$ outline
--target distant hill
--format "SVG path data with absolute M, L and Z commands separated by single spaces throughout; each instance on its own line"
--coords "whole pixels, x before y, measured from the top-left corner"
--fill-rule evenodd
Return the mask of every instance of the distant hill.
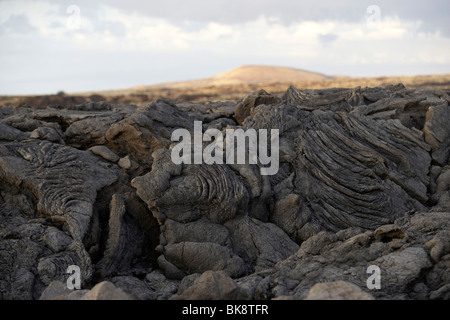
M 274 66 L 252 65 L 247 65 L 232 69 L 214 76 L 202 79 L 177 82 L 170 82 L 147 86 L 137 86 L 129 89 L 135 89 L 140 90 L 160 88 L 170 88 L 174 89 L 185 88 L 197 88 L 213 86 L 249 84 L 254 84 L 272 82 L 316 81 L 331 80 L 335 77 L 325 75 L 318 73 L 294 68 Z
M 304 70 L 285 67 L 249 65 L 247 66 L 242 66 L 214 76 L 208 79 L 213 82 L 226 83 L 230 83 L 234 84 L 239 83 L 252 83 L 275 82 L 302 81 L 312 81 L 327 80 L 331 77 L 318 73 Z
M 177 102 L 222 101 L 235 101 L 254 91 L 263 89 L 272 94 L 284 94 L 290 85 L 300 89 L 345 88 L 366 87 L 381 87 L 402 83 L 409 89 L 425 89 L 443 90 L 450 95 L 450 74 L 407 76 L 364 78 L 354 78 L 341 75 L 327 75 L 293 68 L 272 66 L 246 65 L 203 79 L 175 82 L 170 82 L 153 85 L 141 85 L 123 89 L 68 93 L 61 92 L 55 95 L 0 96 L 0 108 L 15 105 L 28 105 L 38 108 L 54 107 L 81 104 L 87 102 L 97 102 L 104 101 L 115 104 L 123 104 L 146 105 L 153 100 L 161 98 Z

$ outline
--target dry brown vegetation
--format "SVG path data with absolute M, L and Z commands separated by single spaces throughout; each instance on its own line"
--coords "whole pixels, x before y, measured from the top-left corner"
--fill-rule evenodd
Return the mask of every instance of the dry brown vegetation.
M 233 101 L 241 98 L 245 95 L 256 90 L 263 89 L 272 94 L 279 94 L 284 92 L 291 86 L 301 89 L 346 88 L 365 87 L 382 87 L 393 84 L 403 83 L 408 89 L 418 89 L 425 88 L 450 91 L 450 74 L 414 76 L 390 77 L 364 78 L 335 77 L 294 69 L 278 67 L 266 67 L 256 66 L 251 68 L 241 67 L 210 78 L 180 82 L 166 83 L 150 86 L 137 86 L 129 89 L 71 94 L 61 92 L 54 95 L 0 96 L 0 106 L 6 107 L 12 105 L 28 105 L 39 108 L 50 106 L 54 107 L 79 104 L 92 101 L 105 101 L 110 103 L 144 105 L 159 98 L 172 100 L 176 102 L 189 101 Z M 280 81 L 283 77 L 298 80 Z M 278 80 L 276 81 L 264 81 L 269 78 Z M 255 74 L 261 75 L 258 79 Z M 257 67 L 260 72 L 256 73 Z M 255 82 L 251 81 L 254 76 Z

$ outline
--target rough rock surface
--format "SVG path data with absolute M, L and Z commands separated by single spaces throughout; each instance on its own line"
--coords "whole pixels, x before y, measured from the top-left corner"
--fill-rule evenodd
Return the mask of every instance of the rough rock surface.
M 227 102 L 176 103 L 166 100 L 156 100 L 143 107 L 98 102 L 36 109 L 29 106 L 2 108 L 0 115 L 0 299 L 379 299 L 450 299 L 450 98 L 447 91 L 410 90 L 401 85 L 387 87 L 313 90 L 301 90 L 291 87 L 280 97 L 262 90 L 251 93 L 235 104 Z M 279 129 L 279 170 L 275 175 L 261 176 L 260 164 L 177 164 L 171 161 L 172 131 L 182 128 L 193 131 L 195 121 L 203 121 L 203 130 L 216 129 L 225 136 L 227 129 Z M 80 268 L 81 290 L 69 290 L 66 285 L 72 264 Z M 380 268 L 379 289 L 368 286 L 370 265 Z
M 351 283 L 343 281 L 336 281 L 334 282 L 318 283 L 313 286 L 305 300 L 372 300 L 374 299 L 370 294 L 363 291 L 357 286 Z
M 189 287 L 184 290 L 178 292 L 169 299 L 173 300 L 227 300 L 246 299 L 245 295 L 241 294 L 240 289 L 234 281 L 223 271 L 205 271 L 202 275 L 197 278 Z

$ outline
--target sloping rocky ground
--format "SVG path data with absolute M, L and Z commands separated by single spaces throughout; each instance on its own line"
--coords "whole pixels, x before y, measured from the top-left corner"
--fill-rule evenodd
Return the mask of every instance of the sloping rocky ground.
M 0 108 L 0 299 L 450 299 L 450 98 L 447 92 L 435 90 L 411 90 L 398 86 L 344 89 L 301 90 L 291 87 L 282 95 L 272 95 L 262 90 L 252 93 L 237 102 L 174 103 L 167 100 L 156 100 L 142 107 L 95 102 L 40 109 L 22 105 Z M 205 164 L 174 164 L 171 160 L 171 133 L 178 128 L 193 130 L 195 121 L 202 121 L 203 129 L 216 128 L 224 133 L 227 128 L 279 129 L 280 165 L 277 175 L 260 175 L 259 165 Z M 70 275 L 66 271 L 69 265 L 80 266 L 81 290 L 69 290 L 66 284 Z M 369 265 L 380 268 L 379 288 L 368 287 L 372 274 L 367 272 Z

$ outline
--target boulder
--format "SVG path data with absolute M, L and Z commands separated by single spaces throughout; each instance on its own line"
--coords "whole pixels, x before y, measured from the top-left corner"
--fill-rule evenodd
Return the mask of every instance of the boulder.
M 195 280 L 192 285 L 187 288 L 180 294 L 173 295 L 169 300 L 230 300 L 243 299 L 243 296 L 235 282 L 223 271 L 205 271 L 202 275 Z
M 105 146 L 94 146 L 88 149 L 90 150 L 90 151 L 96 155 L 97 155 L 103 158 L 108 161 L 113 162 L 111 163 L 116 163 L 119 161 L 120 157 L 108 148 Z
M 313 286 L 310 290 L 306 300 L 374 300 L 374 298 L 371 294 L 366 292 L 362 290 L 357 286 L 351 283 L 343 281 L 335 281 L 333 282 L 319 283 Z
M 262 89 L 245 96 L 242 101 L 237 104 L 234 111 L 234 117 L 238 123 L 242 125 L 246 117 L 250 115 L 254 108 L 261 104 L 268 105 L 275 104 L 281 102 L 281 99 L 272 95 L 268 94 L 265 90 Z
M 426 116 L 424 131 L 424 136 L 425 140 L 432 148 L 432 158 L 438 165 L 443 166 L 449 163 L 450 155 L 450 129 L 448 125 L 450 121 L 450 107 L 447 102 L 441 105 L 433 106 L 429 107 Z
M 85 294 L 83 296 L 80 300 L 135 300 L 135 298 L 130 295 L 126 293 L 121 289 L 116 287 L 115 285 L 108 281 L 104 281 L 97 284 L 90 290 Z

